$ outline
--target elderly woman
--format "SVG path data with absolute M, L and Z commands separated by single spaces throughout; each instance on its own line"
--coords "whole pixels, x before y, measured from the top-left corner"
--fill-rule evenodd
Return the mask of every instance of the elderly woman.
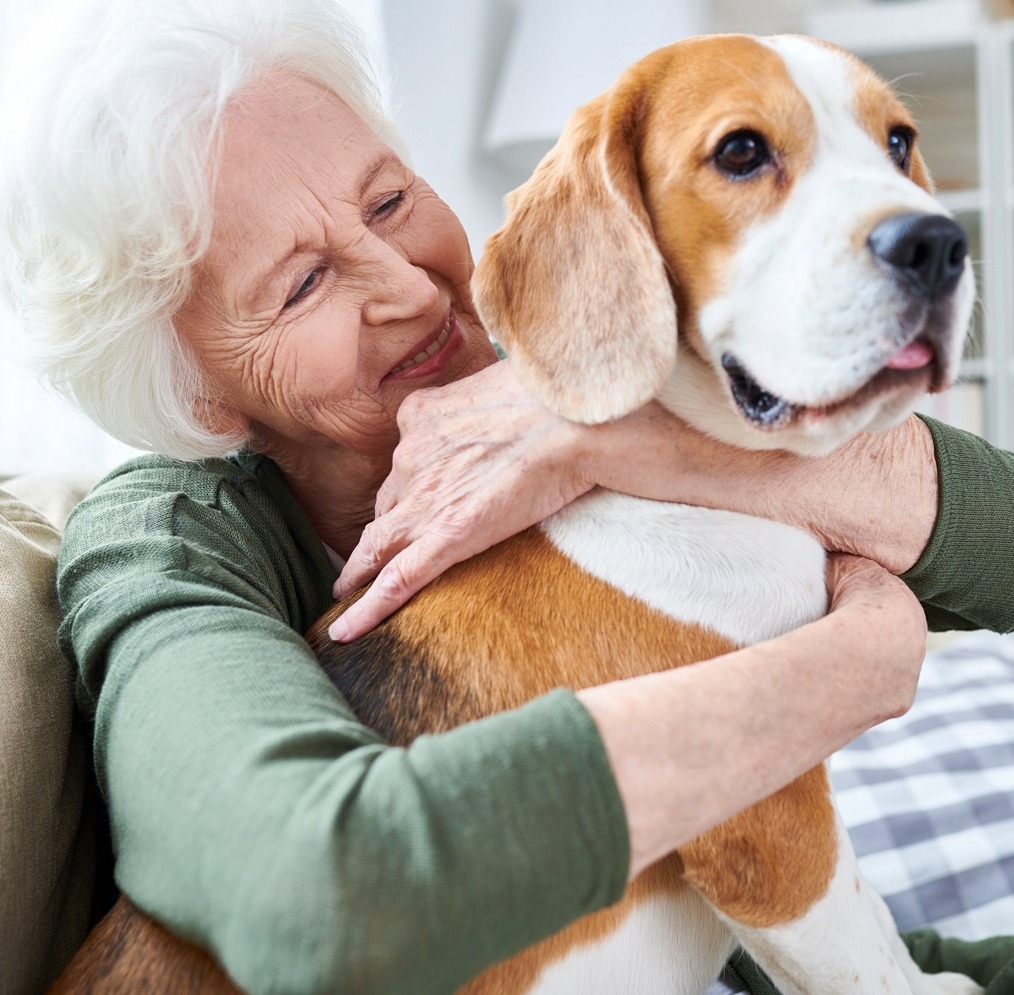
M 490 964 L 614 899 L 643 866 L 796 777 L 868 726 L 909 707 L 923 650 L 924 614 L 904 585 L 871 561 L 839 557 L 831 573 L 833 613 L 779 640 L 683 670 L 581 691 L 560 690 L 520 708 L 396 750 L 359 722 L 323 674 L 300 634 L 327 607 L 341 559 L 351 558 L 340 585 L 357 585 L 390 561 L 338 637 L 350 638 L 390 611 L 439 568 L 534 522 L 597 483 L 657 498 L 736 502 L 816 528 L 830 548 L 864 554 L 897 573 L 913 567 L 924 599 L 953 624 L 1014 626 L 1009 597 L 974 591 L 952 551 L 995 561 L 993 545 L 962 519 L 988 514 L 943 464 L 944 533 L 937 529 L 938 473 L 929 428 L 914 420 L 876 442 L 862 440 L 823 465 L 760 456 L 736 462 L 689 432 L 677 438 L 654 408 L 597 429 L 561 422 L 528 398 L 490 346 L 471 305 L 469 248 L 454 214 L 407 165 L 367 83 L 350 27 L 328 0 L 137 3 L 101 0 L 67 13 L 25 52 L 3 110 L 4 285 L 53 381 L 113 435 L 154 452 L 112 472 L 77 510 L 65 533 L 60 578 L 63 647 L 79 665 L 79 704 L 94 724 L 94 763 L 109 812 L 118 886 L 143 910 L 212 953 L 250 991 L 448 992 Z M 1010 482 L 1011 460 L 936 426 L 937 446 Z M 733 682 L 750 690 L 731 698 L 722 692 Z M 1014 567 L 996 567 L 1008 590 Z M 776 483 L 756 483 L 761 463 Z M 750 483 L 729 495 L 729 477 Z

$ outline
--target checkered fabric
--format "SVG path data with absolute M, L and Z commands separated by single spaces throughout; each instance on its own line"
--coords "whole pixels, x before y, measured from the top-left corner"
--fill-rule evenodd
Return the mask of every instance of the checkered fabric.
M 888 903 L 902 932 L 930 925 L 944 935 L 971 940 L 1014 934 L 1014 637 L 975 632 L 958 638 L 945 648 L 927 654 L 915 703 L 906 715 L 872 729 L 833 757 L 831 765 L 838 807 L 847 825 L 865 876 Z M 732 995 L 745 989 L 722 979 L 709 988 L 708 995 Z
M 1014 933 L 1014 637 L 975 632 L 927 655 L 916 701 L 909 713 L 869 731 L 831 760 L 838 806 L 851 835 L 864 874 L 889 905 L 902 931 L 930 925 L 943 934 L 971 940 Z

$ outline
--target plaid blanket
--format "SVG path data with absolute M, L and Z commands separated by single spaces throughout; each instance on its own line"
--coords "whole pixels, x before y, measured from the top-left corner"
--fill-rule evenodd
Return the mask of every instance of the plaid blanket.
M 927 654 L 916 702 L 908 714 L 870 730 L 831 760 L 838 804 L 866 876 L 887 901 L 902 931 L 931 925 L 941 933 L 969 940 L 1014 933 L 1014 636 L 976 633 L 961 637 L 943 650 Z
M 970 940 L 1014 934 L 1014 637 L 976 632 L 959 637 L 944 648 L 927 654 L 915 703 L 907 714 L 870 730 L 832 758 L 831 767 L 838 805 L 852 838 L 864 874 L 889 905 L 902 932 L 930 925 L 944 935 Z M 746 990 L 731 977 L 712 986 L 708 995 L 725 995 Z

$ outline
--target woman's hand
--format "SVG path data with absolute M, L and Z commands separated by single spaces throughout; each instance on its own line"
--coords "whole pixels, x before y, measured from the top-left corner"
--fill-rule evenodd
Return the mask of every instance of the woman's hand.
M 878 722 L 904 714 L 912 705 L 926 648 L 927 625 L 924 610 L 911 590 L 899 579 L 879 564 L 865 558 L 844 554 L 829 556 L 827 576 L 830 598 L 829 614 L 821 621 L 828 630 L 828 639 L 841 643 L 847 663 L 842 676 L 856 699 L 856 735 Z
M 394 454 L 392 472 L 377 494 L 376 519 L 367 526 L 334 587 L 335 597 L 341 599 L 375 577 L 371 588 L 331 628 L 332 639 L 351 640 L 372 628 L 448 567 L 486 549 L 550 515 L 592 487 L 595 481 L 586 473 L 585 449 L 594 430 L 559 418 L 529 396 L 516 379 L 506 360 L 445 387 L 417 391 L 404 401 L 397 416 L 401 440 Z

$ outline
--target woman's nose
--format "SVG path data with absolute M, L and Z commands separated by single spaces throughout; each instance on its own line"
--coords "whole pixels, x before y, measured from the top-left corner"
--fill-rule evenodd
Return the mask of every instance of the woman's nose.
M 425 270 L 404 257 L 395 249 L 388 247 L 388 251 L 384 253 L 383 265 L 379 267 L 371 293 L 362 308 L 363 319 L 367 324 L 376 325 L 418 316 L 432 310 L 439 301 L 439 291 Z

